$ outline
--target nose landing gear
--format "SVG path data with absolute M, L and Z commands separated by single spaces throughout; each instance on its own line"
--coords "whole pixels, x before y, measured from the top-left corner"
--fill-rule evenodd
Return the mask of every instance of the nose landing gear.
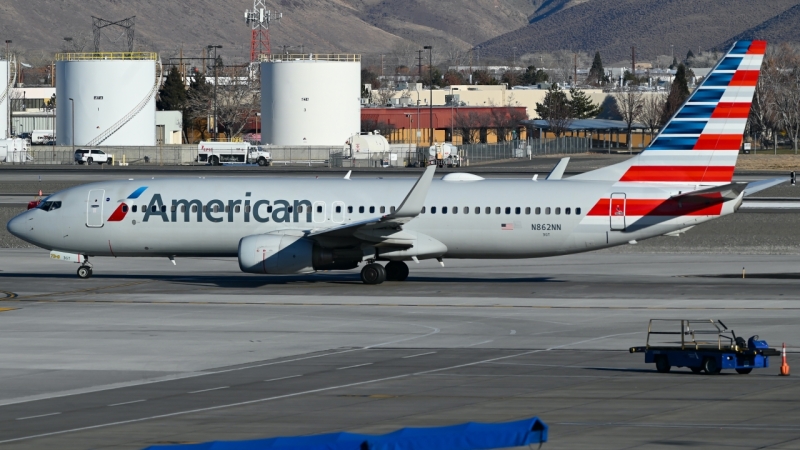
M 91 277 L 93 273 L 92 266 L 89 262 L 87 257 L 78 269 L 77 272 L 78 277 L 82 279 L 87 279 Z

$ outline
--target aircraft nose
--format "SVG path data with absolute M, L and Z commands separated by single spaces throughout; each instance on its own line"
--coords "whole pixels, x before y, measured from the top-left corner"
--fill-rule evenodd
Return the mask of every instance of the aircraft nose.
M 7 226 L 7 230 L 13 235 L 19 238 L 23 238 L 24 233 L 25 229 L 25 212 L 13 218 L 8 222 Z

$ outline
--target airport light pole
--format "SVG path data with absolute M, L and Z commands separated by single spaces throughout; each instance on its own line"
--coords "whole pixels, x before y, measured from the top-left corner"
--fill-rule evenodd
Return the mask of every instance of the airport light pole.
M 430 146 L 434 146 L 433 111 L 433 107 L 432 100 L 433 102 L 432 94 L 433 88 L 432 55 L 432 46 L 429 45 L 422 48 L 429 50 L 429 83 L 430 98 L 429 107 L 430 129 L 430 136 L 429 140 L 430 142 Z
M 4 125 L 7 127 L 6 134 L 5 138 L 11 137 L 11 124 L 10 101 L 11 99 L 10 92 L 7 92 L 6 96 L 6 100 L 7 112 L 6 110 L 7 118 L 7 123 Z M 6 48 L 6 60 L 8 64 L 7 69 L 7 80 L 5 80 L 7 87 L 10 83 L 8 78 L 11 70 L 10 61 L 9 44 L 11 44 L 13 40 L 5 40 Z
M 217 48 L 221 49 L 223 47 L 220 45 L 210 45 L 207 47 L 209 50 L 214 49 L 214 57 L 213 61 L 214 67 L 214 101 L 213 112 L 214 134 L 214 140 L 217 141 L 218 139 L 217 109 L 217 87 L 218 83 L 217 68 Z
M 75 148 L 75 134 L 74 136 L 75 128 L 74 106 L 74 99 L 72 98 L 68 98 L 71 103 L 71 132 L 72 150 L 73 156 L 74 158 Z

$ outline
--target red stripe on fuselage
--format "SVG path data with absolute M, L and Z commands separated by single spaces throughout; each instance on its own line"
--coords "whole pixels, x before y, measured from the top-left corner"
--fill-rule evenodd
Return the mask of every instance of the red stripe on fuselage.
M 749 113 L 751 109 L 751 103 L 720 102 L 713 112 L 711 117 L 712 119 L 727 118 L 733 118 L 746 119 L 749 117 Z
M 720 215 L 722 208 L 721 199 L 718 193 L 714 196 L 698 197 L 688 197 L 680 200 L 674 199 L 626 199 L 625 216 L 693 216 Z M 587 215 L 592 216 L 610 216 L 610 199 L 601 199 L 591 209 Z
M 619 181 L 625 182 L 685 182 L 689 183 L 706 182 L 731 182 L 734 170 L 734 166 L 631 166 Z
M 127 212 L 122 210 L 128 206 L 126 204 L 122 203 L 116 209 L 107 220 L 107 221 L 112 222 L 120 221 L 124 219 L 127 213 Z
M 743 135 L 719 134 L 701 134 L 694 146 L 694 150 L 734 150 L 738 151 L 742 143 Z

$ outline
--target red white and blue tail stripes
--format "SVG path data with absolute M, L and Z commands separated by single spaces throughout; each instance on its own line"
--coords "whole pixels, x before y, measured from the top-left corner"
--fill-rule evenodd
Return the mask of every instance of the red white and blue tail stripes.
M 731 181 L 766 48 L 766 41 L 738 41 L 704 80 L 643 153 L 636 158 L 618 180 L 624 183 L 693 183 L 706 185 L 725 184 Z

